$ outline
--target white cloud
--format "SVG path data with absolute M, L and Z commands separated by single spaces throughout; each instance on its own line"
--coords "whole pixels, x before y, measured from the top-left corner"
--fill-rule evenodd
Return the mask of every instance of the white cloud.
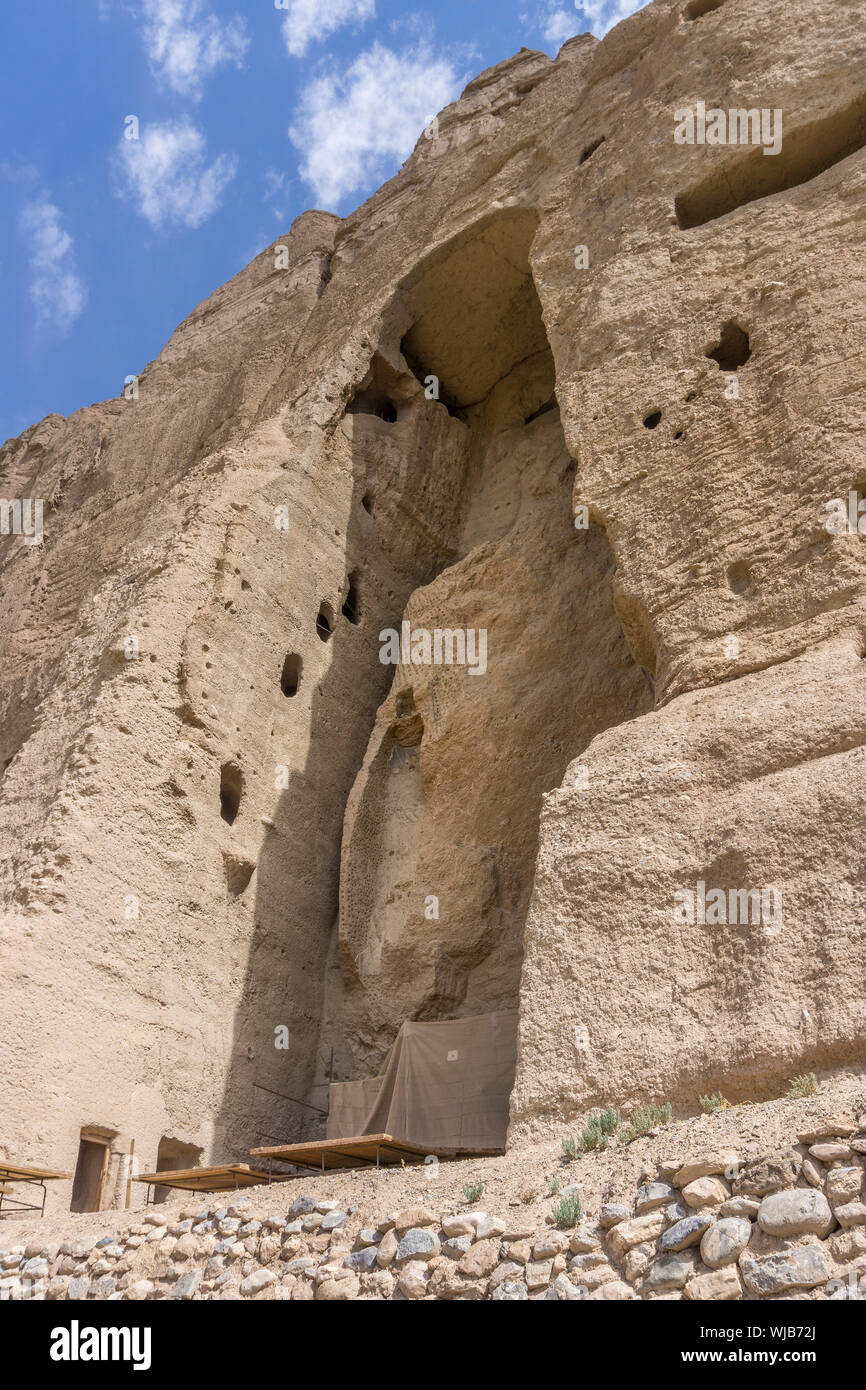
M 353 21 L 360 25 L 375 15 L 375 0 L 328 0 L 327 5 L 321 0 L 289 0 L 282 28 L 283 35 L 289 54 L 298 57 L 303 56 L 311 42 L 319 42 L 342 26 Z
M 543 20 L 540 27 L 544 41 L 558 49 L 569 38 L 580 32 L 581 26 L 574 9 L 568 10 L 557 8 L 549 11 Z
M 87 300 L 87 288 L 75 268 L 72 237 L 62 228 L 59 209 L 44 196 L 25 204 L 19 218 L 19 230 L 30 241 L 30 295 L 37 312 L 37 319 L 40 324 L 48 324 L 64 333 L 82 313 Z
M 589 31 L 601 38 L 618 23 L 647 4 L 650 0 L 579 0 L 570 6 L 556 0 L 547 0 L 533 15 L 521 14 L 521 22 L 529 24 L 540 33 L 548 46 L 556 50 L 570 37 Z
M 157 77 L 176 92 L 193 100 L 201 99 L 204 81 L 220 67 L 232 63 L 241 67 L 249 43 L 244 30 L 244 21 L 237 16 L 225 24 L 212 14 L 202 14 L 202 0 L 143 0 L 144 23 L 142 37 L 153 71 Z
M 372 188 L 394 171 L 394 165 L 408 157 L 423 129 L 435 113 L 457 97 L 460 79 L 448 59 L 435 56 L 425 43 L 398 54 L 377 42 L 341 72 L 334 70 L 312 81 L 303 92 L 297 118 L 289 129 L 290 140 L 302 154 L 299 167 L 302 178 L 311 185 L 319 205 L 332 209 L 350 194 Z
M 285 218 L 289 204 L 291 184 L 295 181 L 285 172 L 267 168 L 264 173 L 263 178 L 265 190 L 263 197 L 263 201 L 271 206 L 273 214 L 277 220 L 281 221 Z
M 601 38 L 617 24 L 647 4 L 650 0 L 582 0 L 575 8 L 578 24 L 572 29 L 572 33 L 585 32 L 587 25 L 592 33 Z
M 237 171 L 237 160 L 223 153 L 210 164 L 206 163 L 206 143 L 203 134 L 187 119 L 146 127 L 138 140 L 121 139 L 116 159 L 123 194 L 135 202 L 139 211 L 153 226 L 176 225 L 194 228 L 206 221 L 219 207 L 226 188 Z

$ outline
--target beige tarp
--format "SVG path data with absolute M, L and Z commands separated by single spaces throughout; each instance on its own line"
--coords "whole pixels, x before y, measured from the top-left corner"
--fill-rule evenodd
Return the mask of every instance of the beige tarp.
M 381 1077 L 331 1084 L 327 1139 L 341 1138 L 384 1132 L 434 1152 L 449 1150 L 471 1152 L 500 1151 L 505 1149 L 509 1100 L 516 1064 L 517 1014 L 502 1012 L 443 1022 L 405 1022 L 390 1051 Z

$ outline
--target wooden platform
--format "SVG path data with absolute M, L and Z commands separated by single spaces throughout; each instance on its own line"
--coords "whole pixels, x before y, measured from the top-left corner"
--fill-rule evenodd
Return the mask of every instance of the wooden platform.
M 50 1170 L 45 1170 L 0 1160 L 0 1180 L 7 1181 L 41 1182 L 51 1180 L 66 1180 L 72 1177 L 72 1173 Z
M 44 1214 L 47 1191 L 46 1182 L 53 1180 L 65 1180 L 71 1178 L 73 1174 L 57 1170 L 46 1170 L 28 1165 L 23 1165 L 8 1161 L 0 1160 L 0 1219 L 28 1219 L 25 1214 L 38 1213 L 40 1217 Z M 38 1203 L 21 1200 L 27 1193 L 20 1193 L 14 1184 L 22 1184 L 36 1187 L 41 1199 Z
M 214 1192 L 266 1184 L 272 1180 L 272 1175 L 260 1169 L 251 1168 L 248 1164 L 239 1163 L 180 1170 L 171 1170 L 143 1173 L 134 1176 L 133 1180 L 151 1185 L 191 1191 Z
M 251 1155 L 321 1171 L 396 1164 L 401 1162 L 421 1164 L 430 1151 L 386 1134 L 375 1134 L 329 1140 L 250 1149 Z M 436 1157 L 453 1157 L 455 1152 L 439 1150 Z

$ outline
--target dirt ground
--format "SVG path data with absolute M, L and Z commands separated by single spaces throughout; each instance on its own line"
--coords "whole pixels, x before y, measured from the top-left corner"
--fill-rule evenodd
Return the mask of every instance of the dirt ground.
M 549 1141 L 490 1158 L 443 1161 L 437 1166 L 371 1168 L 324 1174 L 311 1172 L 271 1184 L 218 1195 L 227 1208 L 239 1198 L 249 1199 L 249 1217 L 283 1212 L 302 1194 L 337 1201 L 343 1209 L 355 1208 L 353 1226 L 373 1224 L 394 1211 L 423 1202 L 442 1215 L 468 1207 L 463 1185 L 479 1179 L 485 1184 L 482 1196 L 472 1205 L 491 1214 L 513 1217 L 517 1211 L 536 1228 L 542 1226 L 554 1200 L 548 1192 L 548 1178 L 558 1177 L 561 1187 L 575 1184 L 580 1194 L 585 1218 L 592 1219 L 605 1201 L 633 1202 L 637 1184 L 670 1158 L 685 1158 L 721 1147 L 735 1149 L 742 1162 L 777 1152 L 796 1142 L 796 1133 L 821 1117 L 837 1113 L 866 1114 L 866 1069 L 851 1069 L 823 1082 L 820 1094 L 801 1100 L 780 1099 L 734 1106 L 717 1115 L 699 1115 L 676 1121 L 626 1146 L 615 1139 L 606 1151 L 587 1153 L 568 1163 L 560 1147 L 566 1131 L 551 1134 Z M 0 1224 L 0 1249 L 39 1237 L 44 1244 L 66 1240 L 93 1241 L 106 1234 L 121 1232 L 138 1223 L 146 1210 L 198 1212 L 216 1199 L 208 1193 L 177 1192 L 169 1202 L 149 1209 L 143 1204 L 144 1185 L 133 1184 L 134 1208 L 93 1213 L 54 1213 L 35 1221 L 3 1220 Z

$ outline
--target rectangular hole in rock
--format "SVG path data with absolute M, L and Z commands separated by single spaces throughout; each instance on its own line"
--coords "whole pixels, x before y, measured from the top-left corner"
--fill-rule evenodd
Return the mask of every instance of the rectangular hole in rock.
M 675 206 L 678 225 L 683 230 L 694 228 L 726 215 L 747 204 L 808 182 L 866 145 L 866 97 L 865 93 L 846 107 L 785 135 L 783 115 L 782 148 L 778 155 L 765 155 L 762 146 L 753 147 L 727 164 L 716 165 L 705 177 L 676 199 Z

